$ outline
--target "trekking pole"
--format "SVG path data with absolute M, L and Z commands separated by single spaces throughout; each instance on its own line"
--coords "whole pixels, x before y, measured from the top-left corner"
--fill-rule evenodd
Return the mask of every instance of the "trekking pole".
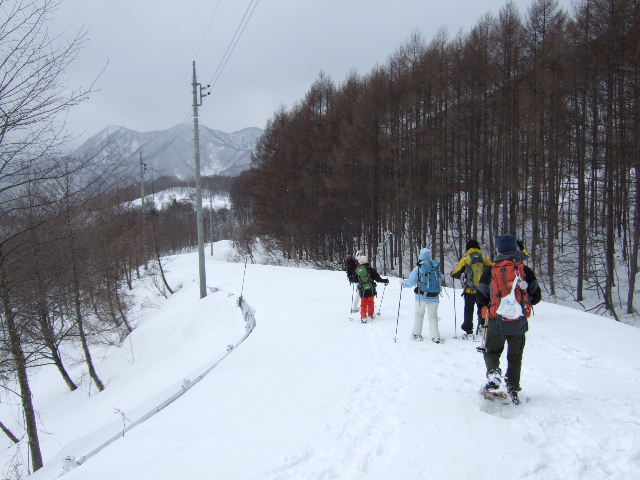
M 354 297 L 355 291 L 355 284 L 352 284 L 352 291 L 350 307 L 350 314 L 353 313 L 354 313 L 353 304 Z
M 378 311 L 377 316 L 380 316 L 381 314 L 381 308 L 384 297 L 384 296 L 386 289 L 387 284 L 385 284 L 383 288 L 383 294 L 382 294 L 380 302 Z
M 479 352 L 483 354 L 487 352 L 486 346 L 486 342 L 489 326 L 489 307 L 487 307 L 487 312 L 485 317 L 485 321 L 484 328 L 482 344 L 475 349 Z
M 398 307 L 397 317 L 395 334 L 394 341 L 395 342 L 397 343 L 397 334 L 398 330 L 399 318 L 400 309 L 402 293 L 403 288 L 401 285 L 400 291 Z
M 455 282 L 455 278 L 453 278 L 452 283 L 453 289 L 453 293 L 454 313 L 454 338 L 457 338 L 457 320 L 456 301 Z
M 242 307 L 243 303 L 243 292 L 245 280 L 247 264 L 247 260 L 245 257 L 243 276 L 241 290 L 240 295 L 238 301 L 238 306 Z

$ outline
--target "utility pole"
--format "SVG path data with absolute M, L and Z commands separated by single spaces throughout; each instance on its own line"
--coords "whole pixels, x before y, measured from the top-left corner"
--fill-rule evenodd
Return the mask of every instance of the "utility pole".
M 209 195 L 210 203 L 210 213 L 209 218 L 210 222 L 210 255 L 213 256 L 213 205 L 212 201 L 213 197 L 213 193 L 210 192 L 210 197 Z
M 144 211 L 145 201 L 144 179 L 144 173 L 146 170 L 146 163 L 143 163 L 141 150 L 139 151 L 140 173 L 141 197 L 142 207 L 143 212 Z
M 143 162 L 142 157 L 142 150 L 139 151 L 140 173 L 141 202 L 142 222 L 142 235 L 143 257 L 143 262 L 145 270 L 147 269 L 147 250 L 146 245 L 145 222 L 145 201 L 144 178 L 144 173 L 146 170 L 146 163 Z
M 198 248 L 199 270 L 200 298 L 206 297 L 206 276 L 205 265 L 204 242 L 204 231 L 202 201 L 202 192 L 200 166 L 199 133 L 198 118 L 198 107 L 202 105 L 202 88 L 201 84 L 197 83 L 195 61 L 193 61 L 193 77 L 192 81 L 193 103 L 194 139 L 195 165 L 196 185 L 196 209 Z

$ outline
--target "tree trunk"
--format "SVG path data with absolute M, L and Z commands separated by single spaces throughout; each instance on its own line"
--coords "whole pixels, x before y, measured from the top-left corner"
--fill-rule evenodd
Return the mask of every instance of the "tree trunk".
M 15 364 L 16 374 L 19 383 L 22 406 L 28 438 L 29 449 L 31 456 L 32 468 L 34 472 L 43 466 L 43 462 L 40 447 L 34 406 L 27 373 L 26 358 L 20 341 L 20 337 L 14 313 L 10 304 L 9 287 L 6 275 L 4 255 L 0 251 L 0 295 L 2 298 L 3 310 L 6 332 L 8 336 L 10 353 Z
M 55 365 L 65 382 L 71 391 L 75 391 L 78 387 L 71 378 L 65 368 L 58 349 L 55 343 L 53 332 L 49 323 L 46 308 L 47 307 L 40 305 L 38 315 L 43 342 L 48 350 Z
M 17 443 L 20 441 L 19 440 L 0 420 L 0 428 L 13 443 Z

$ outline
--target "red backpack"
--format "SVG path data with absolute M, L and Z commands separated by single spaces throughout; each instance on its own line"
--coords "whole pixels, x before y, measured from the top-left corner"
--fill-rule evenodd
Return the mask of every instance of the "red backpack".
M 517 275 L 520 279 L 525 280 L 524 263 L 511 260 L 504 260 L 493 264 L 491 268 L 490 297 L 490 302 L 489 306 L 484 306 L 482 310 L 483 318 L 486 318 L 488 307 L 489 318 L 499 318 L 505 321 L 516 321 L 523 317 L 530 318 L 532 311 L 532 305 L 527 290 L 521 288 L 519 282 L 515 288 L 515 296 L 516 300 L 522 307 L 522 316 L 515 318 L 507 318 L 500 316 L 497 312 L 501 299 L 508 295 L 511 291 L 514 280 Z

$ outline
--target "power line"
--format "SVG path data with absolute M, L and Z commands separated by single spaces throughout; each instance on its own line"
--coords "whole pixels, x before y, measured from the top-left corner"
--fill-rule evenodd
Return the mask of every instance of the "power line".
M 220 61 L 212 78 L 211 84 L 217 82 L 241 38 L 260 0 L 250 0 Z M 145 142 L 132 152 L 132 156 L 142 150 L 144 154 L 144 160 L 151 160 L 157 153 L 171 145 L 181 134 L 186 125 L 186 121 L 191 114 L 187 114 L 180 123 L 178 127 L 168 140 L 164 142 L 150 153 L 145 152 L 143 149 L 154 142 L 162 135 L 162 131 Z M 197 58 L 205 42 L 219 8 L 221 0 L 218 1 L 208 21 L 207 26 L 203 33 L 194 58 Z M 177 86 L 174 90 L 174 94 L 161 115 L 161 120 L 165 117 L 168 111 L 173 104 L 178 94 L 181 87 Z M 184 82 L 186 75 L 180 83 Z
M 169 140 L 160 145 L 156 150 L 149 154 L 145 152 L 144 157 L 145 161 L 153 157 L 160 151 L 169 146 L 176 140 L 184 128 L 191 113 L 189 113 L 179 122 L 179 126 Z M 219 8 L 221 0 L 218 1 L 210 16 L 206 27 L 200 39 L 196 52 L 195 58 L 197 58 L 206 40 Z M 189 75 L 188 71 L 183 78 L 182 76 L 180 82 L 174 89 L 174 92 L 171 98 L 167 104 L 159 120 L 162 121 L 171 107 L 174 103 L 182 87 Z M 134 155 L 148 145 L 152 143 L 162 135 L 162 130 L 159 133 L 138 147 L 131 155 Z
M 209 20 L 208 24 L 203 35 L 200 43 L 197 50 L 196 54 L 194 58 L 197 60 L 199 56 L 201 50 L 206 40 L 206 38 L 211 27 L 213 23 L 213 21 L 216 15 L 221 2 L 221 0 L 218 0 L 218 1 Z
M 212 26 L 222 0 L 218 0 L 209 19 L 206 27 L 202 35 L 195 54 L 193 58 L 197 59 L 206 41 L 209 32 Z M 165 117 L 170 108 L 174 103 L 178 94 L 182 89 L 190 75 L 190 71 L 186 70 L 185 75 L 181 77 L 179 82 L 174 89 L 174 93 L 160 117 L 160 121 Z
M 246 28 L 246 27 L 254 12 L 260 0 L 251 0 L 244 12 L 243 16 L 235 30 L 234 34 L 213 75 L 212 80 L 208 83 L 215 85 L 220 76 Z

